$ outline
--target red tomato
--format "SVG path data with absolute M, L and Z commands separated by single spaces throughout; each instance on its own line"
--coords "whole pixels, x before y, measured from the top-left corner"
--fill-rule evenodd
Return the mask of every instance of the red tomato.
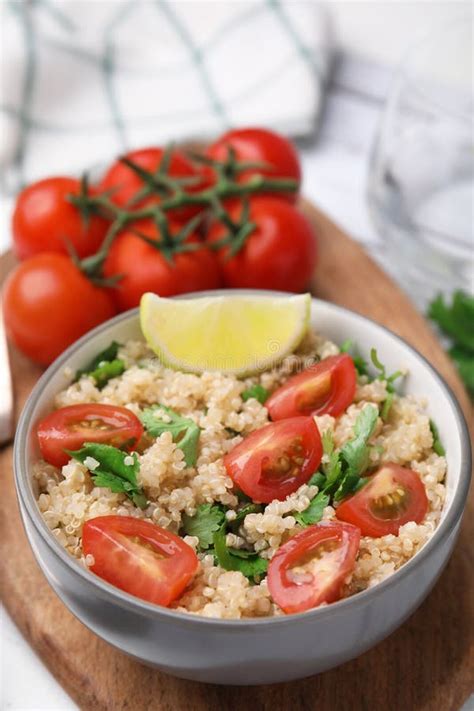
M 199 562 L 194 550 L 178 536 L 150 522 L 131 517 L 110 515 L 91 519 L 84 524 L 82 541 L 84 554 L 93 556 L 94 562 L 90 569 L 101 578 L 130 594 L 155 604 L 167 607 L 180 596 L 197 571 Z
M 311 526 L 292 537 L 278 549 L 270 562 L 268 570 L 268 587 L 274 601 L 288 614 L 302 612 L 325 603 L 333 602 L 339 599 L 344 581 L 353 569 L 360 542 L 360 531 L 353 525 L 330 521 L 325 521 Z
M 235 256 L 231 256 L 227 245 L 217 252 L 220 261 L 226 286 L 233 287 L 270 289 L 297 292 L 306 289 L 314 273 L 317 260 L 317 247 L 316 238 L 312 225 L 300 211 L 288 203 L 274 198 L 255 197 L 250 200 L 250 220 L 256 227 Z M 223 239 L 227 235 L 228 229 L 218 222 L 213 222 L 206 239 L 211 245 Z M 234 221 L 238 221 L 241 216 L 242 204 L 234 202 L 229 209 L 229 214 Z
M 425 487 L 418 474 L 411 470 L 400 466 L 394 463 L 384 463 L 369 479 L 368 483 L 354 495 L 344 499 L 336 510 L 336 515 L 338 519 L 357 525 L 361 530 L 362 535 L 375 537 L 379 537 L 390 534 L 398 535 L 400 526 L 411 521 L 419 523 L 424 519 L 428 509 L 428 502 Z
M 33 360 L 44 365 L 51 363 L 64 349 L 93 327 L 112 317 L 116 313 L 111 295 L 105 289 L 94 286 L 66 256 L 55 252 L 46 252 L 34 256 L 18 265 L 10 274 L 5 283 L 3 291 L 3 305 L 6 330 L 10 339 L 22 352 Z
M 144 186 L 144 182 L 134 171 L 117 159 L 109 169 L 100 183 L 100 190 L 114 190 L 109 197 L 113 202 L 121 207 L 125 207 L 137 194 Z M 175 178 L 201 178 L 201 182 L 185 188 L 188 193 L 205 188 L 206 184 L 202 171 L 197 168 L 178 150 L 174 150 L 172 155 L 167 174 Z M 124 156 L 149 172 L 155 172 L 159 168 L 164 152 L 162 148 L 146 148 L 129 152 Z M 170 211 L 174 219 L 186 220 L 199 212 L 200 206 L 192 206 Z M 138 201 L 131 207 L 136 209 L 153 204 L 159 203 L 162 199 L 155 194 L 147 198 Z M 168 196 L 168 192 L 164 191 L 164 196 Z
M 139 305 L 142 294 L 149 291 L 165 296 L 188 292 L 218 288 L 221 284 L 220 268 L 216 257 L 204 244 L 194 251 L 178 253 L 172 256 L 172 262 L 168 261 L 162 252 L 152 246 L 131 231 L 124 231 L 114 241 L 104 266 L 104 274 L 109 277 L 118 274 L 124 275 L 113 290 L 116 302 L 120 310 L 125 310 Z M 147 235 L 159 244 L 160 238 L 155 224 L 149 220 L 133 223 L 133 228 Z M 196 235 L 191 235 L 187 240 L 187 244 L 201 244 Z M 170 224 L 171 232 L 174 233 L 178 230 L 176 225 Z
M 255 174 L 260 174 L 274 178 L 293 178 L 300 184 L 302 172 L 297 152 L 293 144 L 283 136 L 267 129 L 255 128 L 243 128 L 229 131 L 207 149 L 206 154 L 215 160 L 224 161 L 228 156 L 229 147 L 234 149 L 237 160 L 242 161 L 263 162 L 268 164 L 268 168 L 258 168 L 242 171 L 237 178 L 238 183 L 244 183 Z M 297 191 L 293 193 L 273 193 L 273 195 L 294 202 L 297 197 Z
M 60 468 L 71 459 L 65 450 L 76 450 L 81 448 L 85 442 L 93 442 L 121 447 L 125 446 L 128 451 L 134 449 L 143 433 L 143 427 L 139 419 L 127 408 L 95 403 L 68 406 L 61 408 L 48 415 L 40 421 L 37 427 L 37 435 L 42 456 L 49 463 Z
M 83 220 L 79 209 L 67 200 L 68 194 L 80 194 L 80 181 L 67 177 L 51 177 L 31 184 L 18 195 L 12 221 L 13 239 L 13 248 L 16 256 L 22 260 L 40 252 L 53 251 L 68 254 L 66 240 L 70 241 L 80 258 L 96 253 L 101 244 L 110 223 L 98 215 L 91 215 L 87 227 Z
M 356 387 L 356 370 L 352 359 L 346 353 L 335 356 L 331 356 L 313 365 L 309 368 L 289 378 L 281 387 L 277 389 L 265 403 L 267 409 L 272 420 L 278 420 L 299 415 L 317 415 L 328 414 L 337 418 L 353 401 Z
M 304 417 L 298 417 L 267 425 L 251 433 L 224 457 L 224 464 L 229 475 L 238 487 L 248 496 L 257 502 L 269 503 L 275 499 L 283 500 L 307 481 L 319 466 L 322 455 L 322 445 L 319 431 L 313 419 Z

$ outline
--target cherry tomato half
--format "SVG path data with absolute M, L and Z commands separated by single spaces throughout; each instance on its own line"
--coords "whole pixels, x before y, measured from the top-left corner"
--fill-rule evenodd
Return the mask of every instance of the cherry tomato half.
M 94 562 L 90 569 L 101 578 L 130 594 L 155 604 L 167 607 L 182 593 L 197 571 L 199 562 L 194 550 L 178 536 L 150 522 L 131 517 L 110 515 L 91 519 L 84 524 L 82 541 L 84 554 L 93 556 Z
M 339 599 L 344 581 L 353 569 L 359 547 L 360 535 L 358 528 L 350 524 L 330 521 L 325 521 L 309 527 L 291 538 L 277 550 L 270 562 L 268 570 L 268 587 L 274 601 L 288 614 L 297 613 L 316 607 L 322 603 L 330 603 Z
M 220 268 L 215 254 L 199 241 L 197 235 L 193 234 L 187 238 L 186 245 L 198 245 L 199 248 L 174 254 L 170 262 L 162 252 L 131 231 L 125 231 L 117 236 L 110 250 L 104 266 L 105 276 L 123 275 L 112 291 L 119 310 L 124 310 L 138 306 L 143 293 L 150 291 L 165 296 L 187 292 L 218 288 L 221 284 Z M 154 223 L 150 220 L 133 222 L 133 228 L 150 237 L 158 246 L 161 240 Z M 178 229 L 177 225 L 170 223 L 170 231 L 173 235 Z
M 295 292 L 305 290 L 314 274 L 317 261 L 317 244 L 313 226 L 301 211 L 284 201 L 272 198 L 258 196 L 250 199 L 250 214 L 249 221 L 256 225 L 239 251 L 232 257 L 228 246 L 221 247 L 217 253 L 221 264 L 225 285 L 234 288 L 252 288 L 271 289 Z M 211 225 L 206 239 L 211 245 L 222 240 L 228 234 L 228 227 L 216 221 Z M 234 201 L 228 209 L 230 216 L 235 223 L 240 221 L 242 214 L 242 204 Z
M 258 162 L 267 164 L 267 168 L 253 168 L 240 172 L 236 178 L 238 183 L 244 183 L 255 174 L 260 174 L 274 178 L 293 178 L 300 184 L 302 173 L 298 154 L 293 144 L 283 136 L 270 130 L 259 128 L 243 128 L 232 130 L 226 133 L 207 149 L 206 155 L 215 160 L 224 161 L 228 156 L 229 148 L 234 149 L 237 161 Z M 291 193 L 273 192 L 274 197 L 284 198 L 292 203 L 296 200 L 298 191 Z
M 335 417 L 339 415 L 353 402 L 356 386 L 356 370 L 352 359 L 346 353 L 326 358 L 302 372 L 291 377 L 281 387 L 277 389 L 265 403 L 267 409 L 272 420 L 278 420 L 299 415 L 317 415 L 328 414 Z
M 379 537 L 390 534 L 398 535 L 400 526 L 410 521 L 420 523 L 424 518 L 428 509 L 428 501 L 424 484 L 416 472 L 393 463 L 384 463 L 369 479 L 368 483 L 354 495 L 344 499 L 336 510 L 337 519 L 354 524 L 360 528 L 362 535 L 374 537 Z
M 59 467 L 67 463 L 71 457 L 64 450 L 77 450 L 86 442 L 92 442 L 111 445 L 119 447 L 125 446 L 128 451 L 134 449 L 143 433 L 143 427 L 139 419 L 127 408 L 102 404 L 81 404 L 64 407 L 52 412 L 40 421 L 37 427 L 37 434 L 40 448 L 43 458 L 49 463 Z
M 35 255 L 18 265 L 9 275 L 3 288 L 3 307 L 7 334 L 12 342 L 26 355 L 34 361 L 47 366 L 68 346 L 89 330 L 116 314 L 116 310 L 111 295 L 107 289 L 98 287 L 88 280 L 67 256 L 52 251 Z
M 76 179 L 68 177 L 51 177 L 31 184 L 18 195 L 12 221 L 13 239 L 13 247 L 16 257 L 23 260 L 40 252 L 51 251 L 68 254 L 67 241 L 71 243 L 80 258 L 93 254 L 98 250 L 105 236 L 109 223 L 99 215 L 90 215 L 87 225 L 82 218 L 79 209 L 66 199 L 69 194 L 80 194 L 80 182 Z
M 132 169 L 117 159 L 109 169 L 101 181 L 99 187 L 101 191 L 111 190 L 110 199 L 120 207 L 125 207 L 144 187 L 144 182 Z M 200 178 L 199 182 L 184 189 L 190 193 L 204 188 L 206 183 L 202 172 L 197 168 L 178 150 L 173 150 L 167 173 L 168 176 L 176 178 Z M 125 157 L 147 171 L 153 173 L 158 170 L 164 154 L 163 148 L 151 147 L 128 152 Z M 181 221 L 186 220 L 199 212 L 200 206 L 192 206 L 168 212 L 173 218 Z M 169 195 L 169 190 L 163 189 L 163 198 L 156 194 L 136 201 L 129 207 L 136 209 L 160 202 L 165 197 Z
M 322 455 L 322 445 L 319 431 L 313 419 L 304 417 L 298 417 L 267 425 L 253 432 L 224 457 L 224 463 L 230 477 L 243 492 L 257 502 L 268 503 L 275 499 L 283 500 L 307 481 L 319 466 Z

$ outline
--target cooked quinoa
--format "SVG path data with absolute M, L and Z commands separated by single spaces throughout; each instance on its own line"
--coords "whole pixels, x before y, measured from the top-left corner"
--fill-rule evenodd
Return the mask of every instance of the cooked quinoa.
M 163 433 L 139 454 L 139 481 L 150 502 L 145 510 L 138 508 L 124 495 L 93 485 L 89 468 L 72 458 L 61 470 L 43 461 L 37 463 L 34 474 L 38 487 L 38 505 L 48 527 L 67 551 L 86 567 L 94 562 L 83 554 L 81 543 L 82 526 L 88 519 L 111 514 L 144 518 L 175 533 L 179 533 L 184 515 L 193 516 L 201 504 L 220 503 L 227 509 L 226 517 L 230 522 L 241 505 L 223 463 L 223 457 L 248 434 L 270 422 L 266 408 L 253 398 L 243 401 L 242 392 L 257 383 L 272 391 L 298 369 L 339 352 L 338 346 L 311 332 L 296 352 L 271 371 L 244 380 L 218 373 L 188 374 L 168 369 L 161 364 L 143 342 L 130 341 L 121 347 L 118 356 L 125 362 L 126 371 L 99 390 L 90 377 L 85 376 L 56 395 L 55 406 L 60 407 L 82 403 L 101 403 L 123 406 L 138 414 L 143 407 L 159 403 L 191 419 L 201 428 L 197 461 L 194 467 L 186 467 L 183 451 L 174 443 L 170 432 Z M 433 437 L 423 398 L 395 396 L 386 423 L 379 418 L 370 442 L 372 465 L 389 460 L 417 471 L 425 486 L 430 508 L 422 523 L 409 522 L 400 527 L 398 536 L 387 535 L 380 538 L 362 537 L 353 575 L 346 582 L 343 595 L 347 596 L 372 586 L 389 576 L 413 556 L 432 535 L 438 523 L 445 498 L 446 459 L 433 451 Z M 197 575 L 172 607 L 206 617 L 231 618 L 270 616 L 284 614 L 271 598 L 265 578 L 254 585 L 240 571 L 227 571 L 217 565 L 212 554 L 198 552 L 200 563 Z M 234 548 L 252 549 L 266 559 L 271 559 L 278 547 L 302 529 L 293 514 L 304 511 L 318 492 L 318 487 L 305 484 L 282 501 L 275 500 L 264 506 L 263 513 L 248 513 L 236 533 L 228 533 L 226 543 Z M 338 449 L 352 436 L 354 423 L 360 412 L 371 403 L 379 406 L 387 397 L 386 382 L 360 376 L 354 402 L 338 419 L 325 415 L 314 418 L 322 435 L 329 428 Z M 335 509 L 329 505 L 323 511 L 323 520 L 335 519 Z M 183 540 L 196 550 L 199 540 L 194 536 L 185 536 Z

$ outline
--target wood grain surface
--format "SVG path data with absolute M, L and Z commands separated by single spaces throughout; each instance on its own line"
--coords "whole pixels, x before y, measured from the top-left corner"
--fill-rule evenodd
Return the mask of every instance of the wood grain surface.
M 98 711 L 140 710 L 179 711 L 239 710 L 249 708 L 253 711 L 307 710 L 406 711 L 458 711 L 474 689 L 474 503 L 471 495 L 459 539 L 450 562 L 429 597 L 402 627 L 372 650 L 336 669 L 301 681 L 261 687 L 239 687 L 208 685 L 176 679 L 132 661 L 96 637 L 71 615 L 49 587 L 35 562 L 21 525 L 16 501 L 11 464 L 12 450 L 9 446 L 0 452 L 2 495 L 0 499 L 0 577 L 3 602 L 22 632 L 59 682 L 82 709 Z M 395 285 L 372 261 L 362 249 L 315 208 L 306 203 L 305 208 L 319 232 L 320 264 L 312 287 L 316 296 L 349 307 L 391 328 L 426 356 L 452 387 L 469 421 L 473 417 L 469 401 L 453 368 L 429 326 Z M 11 357 L 16 399 L 16 417 L 41 371 L 12 348 Z M 0 259 L 1 273 L 4 278 L 13 260 L 7 255 Z M 324 640 L 315 639 L 314 644 L 324 644 Z

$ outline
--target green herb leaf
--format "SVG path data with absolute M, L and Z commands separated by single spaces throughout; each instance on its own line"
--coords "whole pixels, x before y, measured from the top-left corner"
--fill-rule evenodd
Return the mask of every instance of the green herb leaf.
M 293 513 L 294 517 L 299 524 L 303 526 L 307 526 L 319 522 L 322 518 L 324 510 L 329 503 L 330 498 L 329 495 L 323 492 L 319 492 L 311 501 L 308 507 L 304 511 Z
M 347 353 L 351 356 L 359 376 L 368 375 L 368 364 L 357 351 L 352 340 L 349 339 L 344 342 L 340 348 L 341 353 Z
M 144 410 L 140 415 L 140 418 L 149 435 L 153 437 L 158 437 L 164 432 L 171 432 L 173 439 L 177 446 L 183 451 L 185 463 L 189 467 L 194 466 L 197 459 L 198 445 L 200 434 L 200 429 L 196 423 L 192 420 L 182 416 L 172 410 L 172 409 L 162 405 L 154 405 Z M 160 411 L 164 412 L 170 418 L 170 422 L 166 422 L 157 415 Z
M 390 393 L 394 392 L 393 382 L 398 378 L 403 376 L 403 371 L 398 371 L 394 372 L 390 377 L 386 372 L 386 368 L 380 361 L 377 354 L 377 350 L 373 347 L 370 352 L 371 360 L 374 366 L 379 372 L 379 373 L 376 379 L 386 381 L 387 387 L 387 391 Z
M 199 537 L 199 547 L 202 551 L 207 549 L 213 544 L 213 535 L 222 525 L 225 521 L 225 511 L 219 506 L 207 503 L 199 506 L 195 515 L 191 517 L 185 514 L 183 517 L 182 528 L 186 535 L 195 536 Z
M 434 421 L 430 418 L 430 429 L 432 434 L 433 440 L 433 451 L 440 456 L 445 456 L 446 452 L 444 447 L 441 442 L 438 429 Z
M 446 303 L 442 295 L 438 295 L 431 303 L 428 310 L 428 316 L 434 321 L 445 334 L 451 338 L 455 346 L 461 347 L 471 353 L 471 358 L 474 354 L 474 297 L 462 291 L 456 291 L 453 295 L 451 304 Z
M 330 490 L 333 486 L 333 485 L 339 478 L 341 474 L 342 463 L 340 459 L 339 453 L 335 452 L 332 432 L 330 430 L 326 430 L 322 437 L 323 451 L 329 458 L 329 462 L 322 465 L 323 472 L 325 476 L 324 490 Z
M 311 477 L 307 482 L 309 486 L 317 486 L 319 490 L 320 489 L 325 485 L 326 481 L 326 477 L 321 472 L 317 471 Z
M 243 401 L 246 401 L 252 398 L 256 399 L 263 405 L 268 398 L 269 394 L 268 390 L 259 384 L 256 384 L 251 387 L 243 391 L 241 396 Z
M 263 512 L 263 506 L 259 504 L 249 503 L 242 508 L 238 511 L 235 520 L 229 521 L 229 525 L 234 528 L 240 525 L 248 514 L 259 513 Z
M 246 577 L 253 580 L 259 580 L 261 576 L 265 575 L 268 567 L 268 561 L 260 557 L 258 554 L 249 552 L 248 556 L 243 557 L 241 550 L 237 554 L 237 549 L 228 548 L 226 544 L 226 532 L 224 523 L 213 535 L 214 549 L 214 553 L 220 566 L 226 570 L 235 570 L 239 571 Z
M 394 392 L 389 392 L 386 399 L 383 402 L 381 413 L 381 418 L 385 423 L 388 419 L 393 402 L 394 396 Z
M 85 443 L 81 449 L 74 451 L 66 450 L 70 456 L 88 467 L 93 481 L 96 486 L 110 488 L 113 492 L 126 494 L 137 506 L 143 509 L 147 507 L 147 499 L 137 480 L 137 475 L 139 471 L 139 462 L 136 453 L 130 454 L 110 445 L 91 443 Z M 100 464 L 92 470 L 86 462 L 89 457 Z M 125 463 L 126 458 L 132 458 L 133 463 Z
M 119 359 L 115 359 L 111 361 L 102 361 L 97 368 L 89 373 L 89 376 L 94 379 L 98 388 L 102 389 L 109 380 L 122 374 L 125 370 L 125 363 Z
M 456 366 L 460 376 L 472 397 L 474 397 L 474 352 L 469 352 L 461 347 L 455 346 L 448 351 Z
M 354 437 L 343 445 L 340 454 L 344 462 L 346 471 L 348 474 L 360 477 L 368 467 L 370 450 L 368 442 L 375 428 L 379 413 L 375 406 L 367 406 L 361 411 L 356 420 L 354 427 Z
M 113 341 L 109 346 L 98 354 L 82 369 L 76 371 L 75 381 L 79 380 L 82 375 L 87 375 L 95 380 L 97 387 L 101 390 L 109 380 L 122 374 L 125 370 L 125 364 L 121 359 L 117 359 L 118 350 L 120 346 L 119 342 Z
M 446 303 L 441 294 L 429 305 L 428 315 L 438 326 L 443 333 L 451 339 L 452 345 L 448 352 L 455 364 L 461 378 L 472 397 L 474 397 L 474 297 L 462 291 L 456 291 L 453 295 L 451 304 Z

